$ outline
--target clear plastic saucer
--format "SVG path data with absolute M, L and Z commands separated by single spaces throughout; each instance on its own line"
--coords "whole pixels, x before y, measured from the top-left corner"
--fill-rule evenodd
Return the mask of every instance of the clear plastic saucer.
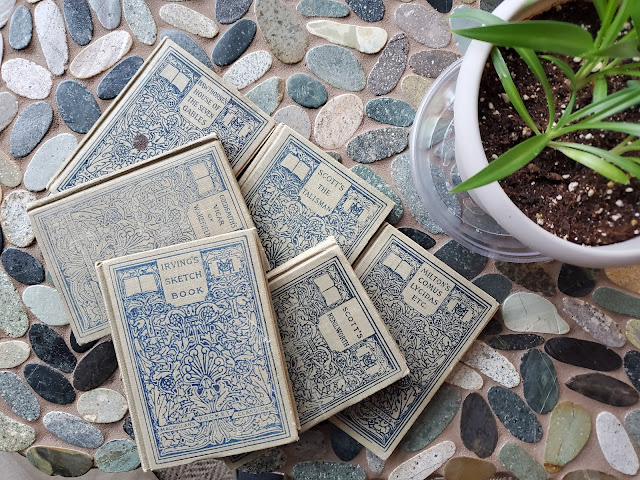
M 532 250 L 514 238 L 477 205 L 467 193 L 452 194 L 448 192 L 461 181 L 457 173 L 455 157 L 455 138 L 453 112 L 453 106 L 458 73 L 462 59 L 460 59 L 443 72 L 432 85 L 423 99 L 417 111 L 410 138 L 410 151 L 411 167 L 414 183 L 419 196 L 434 221 L 439 224 L 446 234 L 471 250 L 482 255 L 500 260 L 519 263 L 545 261 L 550 259 Z

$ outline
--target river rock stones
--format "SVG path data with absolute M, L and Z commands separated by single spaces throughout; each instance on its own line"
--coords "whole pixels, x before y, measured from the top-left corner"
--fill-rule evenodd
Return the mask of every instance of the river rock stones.
M 101 431 L 96 427 L 76 416 L 65 412 L 57 411 L 53 411 L 46 414 L 43 418 L 43 423 L 46 429 L 62 440 L 72 445 L 85 448 L 98 448 L 104 441 L 104 437 Z
M 385 46 L 388 36 L 386 30 L 378 27 L 369 27 L 345 24 L 327 20 L 316 20 L 307 23 L 307 29 L 311 34 L 329 41 L 335 44 L 352 48 L 366 54 L 373 54 L 378 52 Z
M 17 158 L 21 158 L 26 156 L 34 150 L 48 131 L 51 125 L 53 117 L 53 111 L 50 105 L 45 102 L 36 102 L 28 105 L 19 115 L 13 126 L 10 137 L 10 152 L 13 157 Z
M 287 81 L 286 86 L 287 92 L 293 101 L 304 107 L 311 108 L 319 108 L 327 102 L 328 98 L 328 92 L 322 83 L 310 76 L 303 73 L 297 73 L 290 76 Z
M 386 158 L 403 151 L 408 146 L 408 133 L 405 129 L 397 127 L 387 127 L 379 129 L 371 130 L 358 135 L 348 142 L 346 148 L 347 154 L 355 161 L 361 163 L 371 163 Z
M 551 359 L 544 353 L 537 349 L 531 349 L 523 355 L 520 366 L 523 382 L 523 390 L 524 396 L 528 404 L 535 412 L 543 414 L 547 413 L 555 407 L 558 401 L 559 395 L 559 386 L 555 368 Z
M 33 193 L 22 190 L 14 190 L 5 198 L 0 206 L 0 221 L 3 232 L 9 242 L 20 247 L 25 247 L 31 244 L 35 238 L 31 223 L 28 218 L 26 211 L 26 205 L 36 199 Z
M 98 85 L 96 93 L 98 97 L 103 100 L 107 100 L 115 98 L 136 73 L 143 63 L 143 59 L 138 56 L 130 56 L 122 60 L 111 69 L 103 78 Z
M 522 441 L 528 443 L 536 443 L 542 439 L 542 426 L 533 412 L 516 393 L 506 388 L 499 386 L 493 386 L 488 391 L 488 398 L 491 408 L 501 422 L 513 436 Z
M 70 72 L 77 78 L 83 79 L 92 77 L 110 68 L 118 62 L 130 49 L 132 45 L 132 39 L 130 34 L 123 30 L 118 30 L 107 34 L 92 43 L 79 52 L 71 63 L 70 68 Z
M 35 440 L 35 431 L 32 427 L 16 421 L 0 412 L 0 451 L 11 452 L 21 451 L 30 446 Z
M 41 410 L 37 400 L 31 391 L 17 375 L 10 371 L 2 371 L 0 374 L 0 396 L 7 404 L 15 414 L 29 421 L 33 421 L 39 418 Z
M 631 442 L 619 420 L 611 412 L 601 412 L 596 419 L 596 431 L 601 449 L 608 463 L 616 470 L 627 475 L 635 475 L 640 467 L 638 457 Z
M 141 42 L 148 45 L 153 45 L 156 40 L 156 24 L 149 8 L 144 0 L 123 0 L 122 5 L 125 20 L 133 33 L 138 39 Z
M 93 34 L 93 25 L 90 10 L 86 0 L 63 0 L 62 6 L 65 22 L 70 35 L 77 44 L 82 46 L 86 45 L 91 41 Z
M 343 94 L 332 98 L 318 113 L 315 120 L 314 131 L 314 139 L 318 146 L 327 149 L 337 148 L 342 147 L 347 140 L 353 136 L 359 127 L 364 116 L 364 108 L 361 100 L 359 96 L 352 94 Z
M 543 333 L 563 334 L 569 332 L 569 326 L 558 313 L 556 307 L 548 300 L 534 293 L 519 292 L 508 296 L 501 306 L 501 312 L 505 326 L 511 330 L 517 332 Z
M 548 340 L 545 346 L 545 352 L 557 360 L 572 365 L 593 370 L 607 372 L 616 370 L 622 366 L 622 360 L 617 353 L 601 344 L 594 342 L 568 337 L 556 337 Z
M 447 24 L 441 20 L 441 14 L 432 8 L 414 3 L 401 5 L 395 10 L 395 19 L 398 26 L 414 39 L 428 47 L 433 48 L 441 48 L 447 46 L 451 39 L 451 35 Z
M 30 363 L 24 367 L 24 374 L 25 378 L 33 390 L 44 399 L 52 403 L 63 405 L 69 404 L 74 402 L 76 397 L 75 391 L 69 382 L 63 375 L 49 367 L 44 365 L 34 364 Z
M 628 407 L 636 404 L 640 398 L 637 390 L 625 383 L 615 378 L 599 373 L 589 373 L 574 376 L 565 383 L 567 387 L 587 397 L 606 404 L 618 407 Z
M 34 13 L 34 21 L 40 45 L 49 69 L 54 75 L 63 75 L 68 60 L 68 50 L 64 20 L 61 12 L 57 5 L 51 0 L 43 0 L 37 4 Z
M 89 0 L 89 4 L 96 14 L 97 19 L 103 27 L 109 30 L 115 29 L 120 25 L 122 12 L 120 2 L 119 0 Z
M 272 64 L 272 58 L 268 51 L 260 50 L 250 53 L 236 62 L 228 69 L 224 75 L 224 79 L 240 90 L 259 79 L 268 71 Z
M 17 340 L 6 341 L 0 342 L 0 369 L 9 369 L 19 365 L 26 361 L 30 354 L 31 350 L 30 346 L 25 342 Z
M 277 59 L 287 64 L 298 63 L 304 58 L 308 44 L 307 36 L 301 23 L 296 14 L 281 0 L 254 0 L 254 9 L 258 25 L 270 50 Z
M 1 72 L 2 79 L 6 82 L 6 86 L 16 94 L 32 99 L 45 99 L 49 94 L 53 85 L 51 74 L 48 70 L 28 60 L 20 58 L 14 58 L 3 62 Z
M 43 324 L 33 324 L 29 330 L 29 340 L 35 354 L 43 361 L 49 365 L 66 373 L 71 373 L 75 368 L 77 361 L 75 357 L 66 344 L 63 338 L 56 332 L 48 326 Z
M 14 338 L 21 337 L 27 331 L 29 324 L 28 319 L 19 295 L 9 277 L 4 271 L 0 270 L 0 303 L 3 307 L 0 311 L 0 330 L 9 336 Z
M 212 55 L 212 59 L 215 64 L 219 66 L 225 66 L 230 65 L 244 53 L 254 39 L 257 28 L 256 23 L 249 19 L 243 19 L 233 25 L 220 37 L 213 50 Z
M 173 26 L 204 38 L 213 38 L 218 34 L 219 30 L 214 21 L 207 17 L 185 6 L 177 4 L 164 4 L 159 11 L 159 15 L 164 21 Z
M 44 270 L 42 264 L 32 255 L 25 251 L 11 247 L 4 250 L 1 256 L 2 265 L 8 274 L 17 281 L 26 285 L 33 285 L 44 281 Z
M 77 133 L 87 133 L 96 122 L 100 116 L 101 112 L 96 100 L 88 89 L 79 82 L 72 80 L 65 80 L 59 84 L 56 90 L 56 102 L 58 107 L 58 111 L 65 124 L 73 131 Z
M 73 384 L 75 388 L 82 391 L 86 391 L 94 389 L 103 384 L 115 371 L 118 367 L 118 365 L 112 341 L 106 341 L 99 344 L 84 357 L 81 360 L 76 368 L 74 375 Z
M 51 476 L 58 475 L 66 477 L 76 477 L 86 474 L 93 466 L 93 457 L 85 453 L 76 450 L 41 446 L 34 446 L 29 449 L 26 454 L 27 460 L 35 467 L 46 474 Z
M 21 50 L 27 47 L 31 41 L 33 28 L 31 13 L 25 5 L 19 5 L 12 14 L 9 30 L 9 43 L 14 50 Z
M 575 322 L 579 325 L 596 340 L 610 347 L 622 347 L 626 342 L 625 336 L 617 323 L 603 312 L 595 307 L 579 299 L 575 298 L 563 297 L 563 311 Z
M 384 95 L 390 92 L 397 84 L 405 70 L 409 46 L 408 38 L 404 33 L 400 33 L 393 36 L 389 41 L 371 71 L 368 78 L 367 83 L 369 90 L 375 95 Z
M 122 419 L 128 410 L 126 399 L 119 393 L 113 390 L 105 388 L 97 388 L 81 395 L 78 400 L 77 407 L 78 412 L 84 420 L 93 423 L 111 423 L 116 422 Z
M 268 115 L 271 115 L 279 106 L 284 96 L 285 83 L 280 77 L 271 77 L 258 85 L 246 93 L 247 98 L 253 102 Z
M 589 413 L 580 405 L 570 402 L 560 402 L 553 410 L 550 417 L 545 446 L 544 461 L 545 468 L 551 473 L 556 473 L 576 457 L 586 444 L 591 432 L 591 421 Z
M 307 64 L 311 71 L 317 76 L 334 87 L 353 92 L 361 91 L 365 85 L 365 76 L 363 68 L 357 58 L 349 51 L 345 48 L 337 45 L 323 45 L 312 48 L 308 51 L 306 55 Z

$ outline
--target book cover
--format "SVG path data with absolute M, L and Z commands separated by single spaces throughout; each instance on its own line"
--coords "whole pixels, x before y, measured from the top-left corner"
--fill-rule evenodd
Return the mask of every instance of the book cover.
M 48 187 L 51 192 L 60 192 L 138 162 L 154 157 L 215 132 L 221 140 L 227 156 L 235 174 L 242 170 L 273 128 L 274 121 L 238 91 L 170 39 L 164 38 L 136 74 L 83 139 L 75 151 L 55 176 Z
M 311 427 L 407 375 L 409 371 L 403 356 L 333 236 L 329 239 L 270 272 L 268 280 L 287 367 L 299 416 L 301 432 Z
M 78 343 L 85 343 L 109 333 L 109 327 L 95 273 L 94 262 L 254 226 L 219 140 L 214 134 L 158 157 L 40 200 L 28 206 L 28 214 L 48 269 L 61 296 Z
M 297 420 L 260 253 L 260 244 L 254 228 L 194 241 L 105 261 L 96 265 L 112 329 L 113 338 L 143 469 L 165 468 L 207 458 L 234 455 L 297 441 Z
M 496 311 L 498 304 L 492 297 L 477 287 L 390 225 L 386 225 L 375 238 L 355 264 L 355 272 L 406 358 L 410 371 L 408 376 L 334 416 L 330 420 L 381 458 L 388 458 L 464 353 Z
M 332 236 L 336 239 L 349 261 L 353 262 L 364 248 L 393 207 L 392 200 L 356 175 L 309 141 L 285 125 L 279 124 L 239 180 L 240 186 L 264 247 L 271 268 L 275 268 Z

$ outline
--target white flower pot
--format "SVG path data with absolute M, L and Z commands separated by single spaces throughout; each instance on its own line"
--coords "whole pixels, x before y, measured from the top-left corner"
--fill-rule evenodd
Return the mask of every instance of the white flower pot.
M 524 244 L 546 256 L 568 263 L 581 266 L 602 268 L 627 266 L 640 263 L 640 237 L 605 246 L 584 246 L 569 242 L 547 231 L 528 218 L 509 198 L 496 181 L 488 185 L 468 191 L 472 198 L 507 231 Z M 478 125 L 478 95 L 482 73 L 492 46 L 486 42 L 472 41 L 466 52 L 457 81 L 454 109 L 456 138 L 455 147 L 456 163 L 463 181 L 468 179 L 488 165 L 488 161 L 484 152 Z M 524 8 L 531 4 L 531 0 L 506 0 L 492 13 L 504 19 L 509 19 L 521 16 Z M 535 4 L 534 11 L 544 11 L 552 1 L 542 1 Z

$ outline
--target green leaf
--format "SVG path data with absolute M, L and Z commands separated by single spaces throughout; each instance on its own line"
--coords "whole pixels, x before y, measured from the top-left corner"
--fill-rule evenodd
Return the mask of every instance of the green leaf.
M 560 59 L 554 56 L 548 55 L 541 55 L 541 57 L 551 62 L 557 66 L 565 75 L 570 81 L 572 85 L 575 84 L 575 73 L 572 69 L 567 63 Z
M 457 10 L 448 16 L 451 18 L 457 18 L 475 20 L 482 24 L 487 25 L 501 24 L 506 23 L 504 20 L 489 12 L 484 11 L 480 9 L 470 8 L 466 8 Z
M 606 161 L 599 156 L 586 152 L 564 146 L 554 145 L 553 148 L 559 151 L 569 158 L 590 168 L 607 178 L 616 182 L 624 184 L 629 183 L 629 179 L 625 173 L 617 167 Z M 553 142 L 558 144 L 563 142 Z
M 491 43 L 498 46 L 529 48 L 535 51 L 555 53 L 571 56 L 580 56 L 584 53 L 594 49 L 593 40 L 590 34 L 579 26 L 571 23 L 541 20 L 530 20 L 522 22 L 514 22 L 496 25 L 490 25 L 457 30 L 452 32 L 466 37 Z
M 549 118 L 547 131 L 549 131 L 555 119 L 555 106 L 554 95 L 545 71 L 539 59 L 533 50 L 530 49 L 516 48 L 517 52 L 529 67 L 540 83 L 545 93 L 548 109 L 548 114 Z
M 571 131 L 586 129 L 595 129 L 625 133 L 636 137 L 640 137 L 640 124 L 624 122 L 596 122 L 586 121 L 576 126 L 577 128 L 572 128 L 575 126 L 565 127 Z
M 630 20 L 631 15 L 633 8 L 633 4 L 639 0 L 620 0 L 619 5 L 616 13 L 611 23 L 608 22 L 603 24 L 605 32 L 604 36 L 600 45 L 606 47 L 614 44 L 618 38 L 622 30 L 625 23 Z
M 607 0 L 594 0 L 593 2 L 596 9 L 598 13 L 598 15 L 601 21 L 603 20 L 605 13 L 607 4 Z
M 569 118 L 572 114 L 576 99 L 577 92 L 574 90 L 571 95 L 570 100 L 568 104 L 553 130 L 557 130 L 563 127 L 567 124 Z
M 593 100 L 594 102 L 603 100 L 607 95 L 607 91 L 608 87 L 607 82 L 605 77 L 600 77 L 594 82 L 593 95 Z
M 605 160 L 616 165 L 631 174 L 632 176 L 640 178 L 640 165 L 636 164 L 632 158 L 622 156 L 610 151 L 584 144 L 568 142 L 550 142 L 549 146 L 554 148 L 558 145 L 568 147 L 586 152 L 604 159 Z
M 599 58 L 603 57 L 610 58 L 616 58 L 627 59 L 636 57 L 640 55 L 640 44 L 638 39 L 634 37 L 634 38 L 628 40 L 615 43 L 605 48 L 594 50 L 587 52 L 582 55 L 585 58 Z
M 592 116 L 587 121 L 599 121 L 623 110 L 640 103 L 640 90 L 637 88 L 627 87 L 610 95 L 599 101 L 593 102 L 589 105 L 578 110 L 569 117 L 569 122 L 573 122 L 581 119 L 585 117 Z
M 631 14 L 632 22 L 634 26 L 638 40 L 640 41 L 640 2 L 635 1 L 633 5 L 631 10 Z
M 483 186 L 506 177 L 526 165 L 538 155 L 545 147 L 549 143 L 550 139 L 549 134 L 541 134 L 529 138 L 520 143 L 508 150 L 495 160 L 489 163 L 487 167 L 453 189 L 451 192 L 456 193 L 466 191 Z

